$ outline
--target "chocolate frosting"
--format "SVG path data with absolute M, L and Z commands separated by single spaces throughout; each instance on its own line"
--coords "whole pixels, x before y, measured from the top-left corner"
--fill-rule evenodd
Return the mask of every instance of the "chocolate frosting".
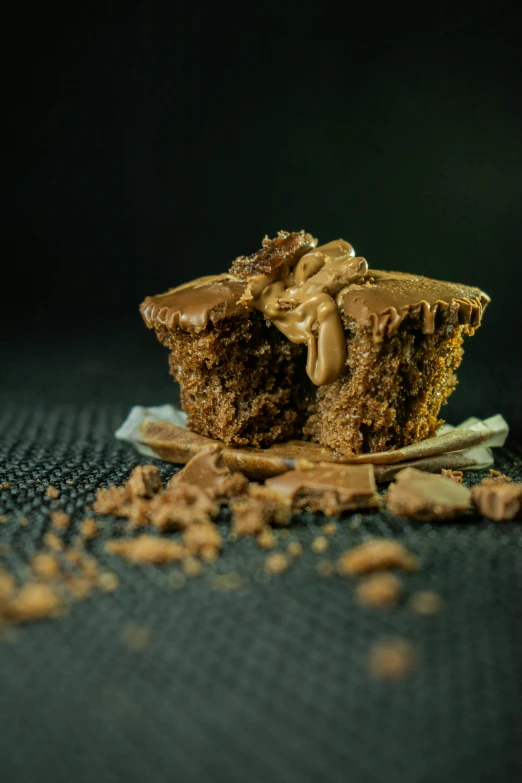
M 365 259 L 356 256 L 352 245 L 341 239 L 316 247 L 316 240 L 305 232 L 280 233 L 276 240 L 264 240 L 262 250 L 252 256 L 236 259 L 231 269 L 236 273 L 203 277 L 157 296 L 147 297 L 139 308 L 148 328 L 178 328 L 196 333 L 225 317 L 243 312 L 245 307 L 259 309 L 291 342 L 308 345 L 306 371 L 314 384 L 320 386 L 334 382 L 342 374 L 346 361 L 346 337 L 342 321 L 342 313 L 361 325 L 371 325 L 375 341 L 394 332 L 410 313 L 420 313 L 422 333 L 433 334 L 436 328 L 437 313 L 448 306 L 456 312 L 459 323 L 475 328 L 479 325 L 489 297 L 479 289 L 405 273 L 370 270 Z

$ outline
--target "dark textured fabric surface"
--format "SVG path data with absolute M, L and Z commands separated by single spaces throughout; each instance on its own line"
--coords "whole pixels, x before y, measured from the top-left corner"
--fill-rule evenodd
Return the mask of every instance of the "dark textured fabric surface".
M 307 514 L 295 519 L 290 532 L 306 549 L 288 572 L 270 579 L 263 572 L 264 553 L 250 539 L 228 544 L 222 558 L 180 589 L 174 589 L 168 576 L 178 568 L 131 567 L 103 553 L 103 542 L 119 525 L 107 519 L 100 537 L 89 546 L 121 579 L 120 589 L 75 605 L 69 617 L 18 628 L 12 641 L 0 644 L 0 777 L 2 783 L 43 781 L 112 782 L 121 781 L 280 781 L 302 783 L 309 781 L 398 781 L 417 783 L 448 781 L 516 781 L 522 776 L 522 523 L 491 523 L 477 518 L 437 526 L 405 523 L 383 512 L 365 514 L 359 529 L 350 529 L 348 515 L 324 556 L 311 553 L 309 545 L 325 520 Z M 0 526 L 1 558 L 11 570 L 23 569 L 49 527 L 49 509 L 60 506 L 78 523 L 97 486 L 124 480 L 134 465 L 144 461 L 130 448 L 113 440 L 112 432 L 128 411 L 124 405 L 7 406 L 0 417 L 1 481 L 12 485 L 0 491 L 0 510 L 10 520 Z M 408 595 L 417 589 L 435 589 L 446 599 L 445 611 L 429 618 L 412 614 L 405 601 L 391 613 L 365 609 L 356 604 L 351 583 L 340 577 L 319 577 L 317 563 L 374 534 L 395 537 L 420 555 L 423 569 L 404 578 Z M 403 681 L 387 684 L 372 681 L 365 668 L 370 644 L 389 634 L 410 638 L 420 650 L 420 667 Z M 146 625 L 151 631 L 151 644 L 143 653 L 130 650 L 121 639 L 128 624 Z M 521 456 L 513 445 L 499 454 L 496 467 L 522 479 Z M 215 589 L 216 573 L 239 573 L 243 587 L 227 593 Z M 47 498 L 43 489 L 50 482 L 61 490 L 60 504 Z M 163 476 L 168 477 L 176 468 L 162 463 Z M 26 528 L 17 523 L 21 513 L 30 519 Z M 226 517 L 219 522 L 226 534 Z

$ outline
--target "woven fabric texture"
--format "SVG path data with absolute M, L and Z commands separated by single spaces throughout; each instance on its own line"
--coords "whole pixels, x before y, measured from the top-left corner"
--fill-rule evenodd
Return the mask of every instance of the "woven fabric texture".
M 159 781 L 244 783 L 248 781 L 436 783 L 443 781 L 516 781 L 522 777 L 522 523 L 495 523 L 475 518 L 444 525 L 410 524 L 384 513 L 364 513 L 359 527 L 350 524 L 349 514 L 321 556 L 309 548 L 326 520 L 308 513 L 295 518 L 289 540 L 301 541 L 305 552 L 286 573 L 270 578 L 262 570 L 266 554 L 247 539 L 227 544 L 223 557 L 176 590 L 171 575 L 178 567 L 132 567 L 103 553 L 103 543 L 121 524 L 108 519 L 89 548 L 121 579 L 118 591 L 75 604 L 70 616 L 17 629 L 13 639 L 0 645 L 0 777 L 2 783 Z M 23 572 L 50 525 L 49 510 L 59 506 L 75 521 L 65 538 L 72 538 L 97 487 L 124 481 L 135 464 L 146 461 L 111 435 L 128 411 L 122 406 L 5 407 L 0 422 L 0 480 L 12 486 L 0 491 L 0 512 L 9 518 L 0 529 L 0 557 L 10 570 Z M 366 610 L 356 603 L 352 584 L 341 576 L 320 577 L 315 566 L 374 534 L 399 539 L 421 557 L 422 570 L 405 577 L 407 596 L 419 589 L 436 590 L 445 600 L 445 610 L 430 618 L 413 614 L 406 601 L 393 611 Z M 389 635 L 409 638 L 419 649 L 420 665 L 409 677 L 394 683 L 375 682 L 367 672 L 368 649 L 374 642 Z M 122 635 L 130 623 L 150 628 L 150 646 L 140 653 L 123 644 Z M 496 467 L 522 480 L 521 453 L 512 447 L 499 453 Z M 217 589 L 216 575 L 231 572 L 240 576 L 240 588 L 226 592 Z M 59 505 L 44 493 L 49 483 L 61 490 Z M 175 471 L 174 466 L 158 462 L 166 479 Z M 225 535 L 228 527 L 225 511 L 219 522 Z M 28 526 L 19 525 L 20 514 L 29 518 Z M 479 480 L 479 474 L 466 477 L 469 484 Z

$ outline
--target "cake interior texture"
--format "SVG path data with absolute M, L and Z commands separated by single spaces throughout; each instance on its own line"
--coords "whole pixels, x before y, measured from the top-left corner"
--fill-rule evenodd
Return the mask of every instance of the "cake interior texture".
M 281 233 L 276 240 L 265 240 L 258 254 L 236 259 L 229 274 L 207 277 L 144 301 L 140 309 L 146 323 L 170 351 L 170 371 L 180 385 L 181 401 L 191 430 L 234 446 L 265 447 L 280 441 L 305 438 L 329 447 L 340 454 L 376 452 L 399 448 L 435 434 L 441 423 L 440 408 L 456 386 L 456 370 L 462 358 L 463 336 L 474 334 L 489 298 L 478 289 L 405 274 L 370 270 L 343 240 L 316 249 L 315 240 L 303 232 Z

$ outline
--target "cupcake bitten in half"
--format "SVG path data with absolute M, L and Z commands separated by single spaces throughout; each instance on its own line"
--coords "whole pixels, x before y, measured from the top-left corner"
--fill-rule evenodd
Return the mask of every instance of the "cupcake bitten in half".
M 280 231 L 276 239 L 265 239 L 259 252 L 235 259 L 228 273 L 200 278 L 161 294 L 146 298 L 140 309 L 147 327 L 155 329 L 159 341 L 170 349 L 170 371 L 180 385 L 182 406 L 188 415 L 188 425 L 193 431 L 231 445 L 264 447 L 281 440 L 308 438 L 341 454 L 378 452 L 398 448 L 434 435 L 441 423 L 438 412 L 456 385 L 455 372 L 461 361 L 463 336 L 475 333 L 490 298 L 479 289 L 405 273 L 369 269 L 365 258 L 356 256 L 350 243 L 340 239 L 321 246 L 309 233 Z

